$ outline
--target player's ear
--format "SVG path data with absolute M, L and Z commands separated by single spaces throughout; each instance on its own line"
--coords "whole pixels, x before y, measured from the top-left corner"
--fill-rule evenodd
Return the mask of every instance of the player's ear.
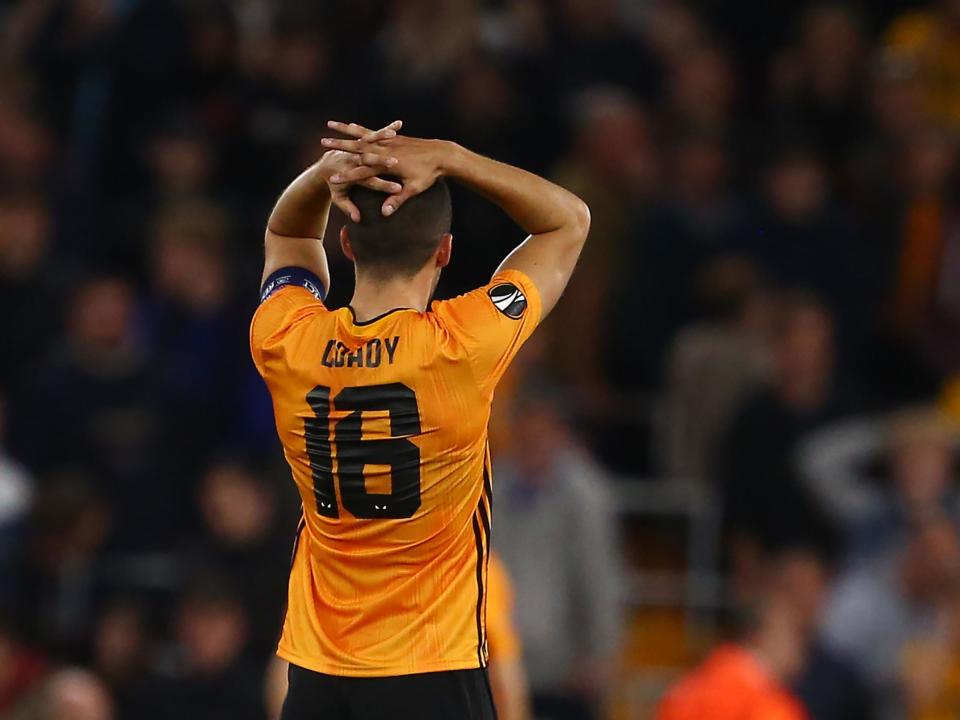
M 453 236 L 449 233 L 445 233 L 440 242 L 436 255 L 436 261 L 437 267 L 442 268 L 446 267 L 450 262 L 452 254 L 452 244 Z
M 350 240 L 349 233 L 346 225 L 343 225 L 340 230 L 339 237 L 341 249 L 342 249 L 344 256 L 352 262 L 355 262 L 355 257 Z

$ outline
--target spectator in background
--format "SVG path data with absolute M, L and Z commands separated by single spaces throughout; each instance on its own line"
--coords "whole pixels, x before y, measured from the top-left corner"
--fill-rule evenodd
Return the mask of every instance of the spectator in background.
M 266 656 L 274 651 L 281 627 L 293 532 L 292 523 L 288 534 L 279 531 L 277 519 L 278 513 L 276 493 L 265 481 L 246 466 L 238 462 L 222 461 L 210 467 L 201 481 L 198 496 L 203 532 L 198 542 L 189 548 L 186 561 L 196 572 L 212 567 L 229 579 L 249 616 L 250 647 L 253 654 Z
M 429 0 L 411 0 L 368 6 L 366 16 L 361 19 L 353 4 L 343 3 L 342 14 L 356 35 L 364 37 L 366 45 L 359 45 L 354 42 L 341 42 L 338 47 L 341 57 L 351 56 L 358 69 L 356 82 L 346 83 L 337 108 L 364 107 L 373 116 L 403 118 L 406 127 L 425 137 L 440 133 L 450 120 L 443 103 L 458 73 L 476 52 L 483 49 L 481 38 L 483 4 L 478 0 L 451 0 L 444 2 Z M 330 73 L 335 78 L 342 74 Z
M 516 617 L 533 699 L 534 716 L 559 720 L 578 720 L 595 717 L 609 684 L 621 638 L 623 581 L 617 544 L 616 520 L 606 478 L 591 458 L 579 449 L 551 393 L 531 393 L 516 401 L 513 452 L 499 458 L 495 470 L 498 485 L 496 546 L 523 600 L 517 607 Z
M 955 0 L 934 0 L 925 8 L 907 11 L 896 19 L 888 30 L 886 40 L 886 51 L 900 62 L 912 64 L 917 70 L 919 83 L 925 94 L 925 111 L 938 121 L 955 128 L 960 125 L 960 53 L 957 46 L 960 39 L 960 4 Z
M 266 196 L 272 198 L 294 158 L 300 137 L 318 125 L 317 117 L 331 117 L 346 89 L 337 82 L 342 76 L 333 72 L 333 39 L 329 36 L 330 28 L 313 16 L 308 5 L 299 7 L 289 5 L 280 9 L 271 25 L 269 36 L 263 44 L 266 49 L 262 63 L 250 79 L 245 105 L 245 122 L 242 146 L 242 165 L 235 168 L 243 195 L 260 205 Z M 228 169 L 233 170 L 230 158 L 224 158 Z M 257 167 L 257 173 L 245 172 L 248 167 Z
M 102 682 L 93 674 L 81 669 L 66 669 L 58 671 L 51 676 L 37 695 L 15 712 L 11 720 L 113 720 L 116 716 L 113 702 Z
M 856 227 L 848 213 L 832 201 L 826 170 L 820 158 L 806 145 L 789 141 L 775 151 L 764 169 L 763 198 L 744 228 L 746 251 L 774 284 L 783 287 L 802 287 L 816 292 L 832 310 L 843 344 L 838 348 L 844 361 L 853 356 L 863 337 L 861 295 L 864 289 L 865 270 L 861 262 Z
M 874 720 L 872 701 L 867 687 L 856 666 L 846 656 L 823 642 L 819 632 L 834 578 L 831 560 L 833 548 L 819 547 L 801 540 L 796 544 L 773 552 L 772 556 L 781 567 L 774 571 L 781 579 L 786 597 L 791 599 L 801 638 L 805 659 L 802 669 L 793 680 L 791 688 L 813 720 Z
M 767 379 L 769 362 L 765 342 L 770 318 L 767 305 L 768 293 L 762 286 L 756 271 L 749 263 L 737 258 L 722 258 L 706 266 L 699 275 L 697 294 L 707 311 L 705 319 L 680 331 L 667 352 L 666 376 L 658 420 L 658 456 L 664 473 L 669 477 L 707 481 L 715 466 L 721 438 L 733 415 L 743 401 Z
M 872 285 L 867 301 L 873 307 L 879 343 L 871 353 L 876 359 L 867 372 L 877 394 L 896 403 L 913 402 L 933 394 L 941 376 L 958 364 L 960 356 L 950 335 L 956 316 L 950 294 L 944 291 L 956 273 L 948 259 L 958 251 L 952 238 L 957 221 L 954 209 L 953 186 L 957 168 L 957 144 L 947 134 L 928 127 L 915 130 L 897 141 L 895 150 L 888 153 L 890 164 L 871 204 L 868 226 L 874 248 L 869 261 Z
M 34 110 L 32 99 L 16 92 L 12 97 L 8 93 L 0 105 L 0 177 L 7 188 L 24 189 L 43 187 L 50 181 L 51 167 L 56 146 L 50 131 Z
M 577 97 L 573 151 L 559 165 L 554 175 L 555 181 L 583 197 L 592 210 L 591 240 L 557 310 L 546 322 L 545 328 L 553 348 L 550 354 L 557 375 L 580 391 L 590 406 L 599 407 L 616 399 L 606 394 L 603 382 L 604 334 L 613 323 L 605 319 L 609 308 L 611 279 L 618 276 L 628 249 L 626 241 L 628 224 L 637 207 L 642 206 L 655 191 L 658 166 L 651 125 L 643 107 L 629 95 L 615 88 L 595 86 Z
M 105 54 L 96 51 L 107 44 L 118 24 L 119 14 L 116 8 L 101 2 L 75 3 L 59 2 L 15 3 L 4 27 L 4 45 L 6 57 L 16 60 L 33 71 L 39 82 L 42 104 L 51 110 L 59 125 L 58 130 L 65 135 L 72 116 L 70 104 L 77 86 L 84 74 L 104 62 Z
M 11 619 L 0 616 L 0 716 L 7 718 L 24 697 L 28 695 L 44 677 L 46 670 L 46 660 L 42 655 L 25 647 L 18 639 Z
M 960 540 L 952 521 L 938 514 L 916 517 L 904 544 L 875 559 L 864 561 L 851 567 L 838 582 L 827 608 L 823 629 L 823 640 L 827 647 L 850 660 L 868 685 L 875 716 L 881 720 L 897 720 L 904 717 L 908 700 L 902 683 L 901 664 L 910 644 L 938 632 L 939 612 L 955 584 L 960 570 Z
M 739 129 L 736 119 L 736 79 L 728 55 L 720 45 L 707 43 L 691 48 L 684 54 L 675 58 L 675 64 L 668 69 L 667 87 L 665 91 L 664 123 L 671 127 L 716 134 L 729 139 L 736 145 L 739 139 L 737 133 Z
M 246 659 L 249 619 L 232 586 L 209 573 L 189 588 L 180 603 L 175 625 L 177 648 L 169 671 L 159 674 L 147 684 L 133 704 L 136 709 L 132 716 L 142 720 L 168 720 L 173 717 L 204 718 L 211 720 L 264 720 L 264 710 L 261 695 L 258 669 Z
M 629 243 L 623 252 L 626 261 L 615 271 L 618 282 L 616 301 L 611 304 L 618 319 L 618 327 L 630 330 L 616 333 L 614 339 L 616 364 L 609 369 L 620 387 L 636 388 L 660 381 L 663 369 L 660 353 L 684 323 L 699 319 L 695 284 L 699 276 L 714 259 L 736 253 L 742 246 L 743 203 L 735 196 L 733 159 L 723 137 L 708 131 L 689 130 L 681 132 L 665 155 L 664 174 L 668 184 L 657 202 L 634 218 L 633 230 L 628 233 Z
M 917 80 L 919 71 L 915 64 L 898 57 L 896 53 L 881 53 L 874 63 L 873 75 L 870 79 L 871 122 L 880 138 L 888 142 L 895 142 L 911 136 L 931 126 L 931 120 L 923 107 L 923 86 Z
M 133 717 L 134 703 L 143 686 L 148 668 L 148 633 L 144 608 L 136 601 L 118 598 L 109 602 L 97 619 L 93 633 L 91 665 L 109 689 L 115 701 L 119 718 Z
M 514 74 L 515 70 L 508 63 L 506 58 L 499 57 L 491 52 L 474 52 L 461 65 L 451 83 L 448 111 L 451 115 L 451 123 L 462 129 L 460 141 L 464 146 L 474 147 L 483 154 L 535 168 L 542 167 L 549 159 L 544 157 L 535 143 L 529 142 L 529 138 L 537 131 L 534 127 L 540 111 L 519 89 Z
M 645 108 L 629 94 L 613 86 L 593 86 L 575 97 L 573 147 L 571 153 L 560 162 L 554 174 L 557 180 L 573 190 L 585 192 L 591 208 L 597 245 L 587 257 L 586 268 L 601 275 L 618 267 L 619 253 L 623 252 L 623 237 L 633 209 L 651 196 L 657 188 L 658 166 L 652 126 Z
M 815 720 L 866 720 L 872 717 L 863 684 L 848 663 L 818 642 L 817 633 L 830 578 L 824 550 L 805 540 L 794 540 L 784 545 L 764 549 L 755 584 L 740 599 L 740 611 L 746 624 L 739 641 L 718 647 L 700 668 L 678 683 L 661 704 L 657 720 L 715 720 L 811 718 Z
M 194 107 L 206 128 L 221 138 L 229 138 L 236 130 L 242 111 L 239 43 L 240 39 L 239 18 L 240 10 L 220 0 L 203 0 L 185 6 L 185 20 L 189 25 L 188 33 L 189 55 L 186 64 L 187 70 L 178 81 L 177 86 L 179 103 Z
M 960 369 L 960 342 L 956 337 L 960 324 L 960 298 L 954 288 L 960 279 L 960 242 L 956 235 L 960 219 L 955 208 L 954 185 L 957 168 L 957 146 L 955 140 L 941 132 L 926 132 L 913 137 L 905 148 L 903 172 L 908 190 L 904 206 L 896 268 L 890 283 L 894 288 L 890 296 L 890 319 L 896 338 L 916 345 L 926 365 L 941 376 Z
M 22 553 L 15 608 L 19 631 L 28 639 L 67 658 L 76 659 L 83 657 L 100 599 L 107 583 L 104 570 L 103 547 L 110 529 L 111 515 L 106 502 L 83 477 L 65 475 L 46 479 L 41 486 L 32 511 L 29 534 Z
M 742 720 L 806 720 L 809 716 L 799 699 L 788 688 L 803 671 L 809 651 L 807 633 L 811 615 L 815 616 L 823 586 L 822 565 L 805 553 L 773 553 L 764 560 L 755 595 L 746 608 L 748 625 L 740 641 L 716 648 L 702 665 L 677 683 L 668 693 L 656 712 L 655 720 Z
M 559 84 L 563 95 L 572 95 L 593 86 L 608 83 L 624 88 L 634 96 L 651 100 L 659 90 L 659 75 L 655 57 L 647 47 L 640 33 L 632 31 L 624 21 L 620 4 L 614 0 L 563 0 L 546 6 L 553 14 L 551 18 L 554 34 L 550 57 L 550 65 L 554 70 L 555 82 Z
M 10 603 L 18 591 L 18 586 L 15 575 L 15 566 L 20 553 L 34 490 L 34 483 L 26 469 L 7 455 L 4 444 L 6 425 L 6 401 L 0 393 L 0 607 Z
M 792 538 L 815 538 L 821 543 L 829 543 L 830 531 L 815 500 L 799 479 L 793 464 L 795 450 L 803 437 L 837 416 L 840 405 L 834 385 L 834 351 L 832 318 L 821 302 L 810 296 L 792 295 L 781 299 L 773 320 L 769 350 L 772 363 L 771 382 L 748 398 L 734 415 L 720 449 L 718 475 L 736 582 L 741 585 L 752 581 L 752 566 L 759 548 L 778 545 Z
M 385 57 L 389 84 L 396 88 L 403 87 L 416 93 L 440 86 L 460 65 L 476 46 L 480 4 L 477 0 L 454 0 L 438 3 L 427 0 L 413 0 L 409 2 L 391 4 L 381 47 Z
M 894 289 L 891 300 L 892 323 L 897 331 L 908 338 L 915 338 L 922 333 L 934 305 L 953 218 L 952 182 L 957 168 L 957 145 L 947 134 L 928 129 L 909 136 L 900 155 L 900 172 L 903 201 L 896 274 L 891 280 Z
M 205 207 L 221 197 L 215 182 L 218 165 L 217 148 L 198 120 L 185 110 L 160 120 L 138 150 L 142 166 L 142 177 L 123 189 L 123 201 L 107 221 L 114 230 L 107 253 L 123 260 L 131 270 L 142 272 L 150 260 L 150 244 L 158 219 L 170 213 L 170 208 Z M 98 234 L 98 254 L 104 253 L 104 242 Z
M 147 168 L 149 175 L 148 196 L 157 207 L 180 200 L 207 197 L 211 194 L 216 177 L 217 163 L 216 149 L 198 121 L 185 114 L 171 116 L 157 128 L 144 149 Z
M 915 80 L 915 71 L 910 65 L 882 55 L 874 59 L 866 89 L 868 96 L 868 129 L 857 141 L 847 148 L 848 160 L 847 172 L 850 185 L 846 189 L 866 223 L 869 238 L 878 232 L 885 242 L 877 247 L 882 251 L 886 250 L 891 205 L 897 208 L 902 202 L 896 180 L 904 174 L 899 171 L 899 159 L 906 141 L 929 128 L 929 119 L 923 111 L 922 90 Z M 869 255 L 863 259 L 873 262 L 877 260 Z
M 960 497 L 957 492 L 954 464 L 955 433 L 933 407 L 899 411 L 889 418 L 854 420 L 827 427 L 811 436 L 801 445 L 797 456 L 802 476 L 845 534 L 847 554 L 852 560 L 861 560 L 886 551 L 904 541 L 912 518 L 929 513 L 943 512 L 960 524 Z M 883 473 L 878 480 L 873 471 L 878 465 Z
M 154 364 L 159 370 L 169 412 L 177 419 L 178 458 L 185 461 L 178 471 L 190 475 L 198 473 L 213 451 L 237 443 L 244 399 L 241 389 L 254 372 L 247 364 L 236 361 L 247 352 L 248 305 L 234 298 L 228 255 L 228 224 L 221 207 L 204 203 L 184 203 L 166 207 L 155 219 L 152 227 L 150 276 L 152 292 L 143 309 L 142 318 L 154 347 Z
M 794 46 L 787 49 L 774 63 L 772 96 L 774 121 L 779 127 L 808 129 L 820 155 L 832 169 L 842 171 L 850 146 L 858 141 L 867 122 L 863 80 L 866 69 L 866 45 L 859 19 L 848 6 L 837 3 L 819 2 L 808 7 L 801 21 L 799 36 Z
M 75 468 L 90 474 L 113 509 L 113 542 L 127 551 L 168 546 L 187 514 L 183 487 L 165 471 L 177 458 L 177 446 L 168 444 L 166 434 L 176 424 L 167 422 L 157 373 L 136 334 L 134 323 L 134 289 L 127 279 L 103 273 L 86 279 L 72 295 L 66 335 L 54 353 L 40 366 L 31 382 L 20 387 L 12 405 L 11 448 L 31 467 L 40 473 Z M 56 428 L 56 442 L 50 442 L 51 429 Z
M 941 623 L 928 635 L 914 639 L 903 654 L 901 672 L 909 709 L 909 720 L 952 720 L 960 711 L 960 587 L 954 581 L 941 610 Z
M 0 196 L 0 304 L 4 317 L 4 345 L 12 350 L 0 355 L 0 385 L 9 388 L 24 380 L 24 371 L 34 366 L 47 350 L 60 325 L 62 268 L 53 268 L 49 258 L 52 220 L 44 195 L 33 193 L 9 193 Z
M 690 4 L 679 0 L 657 0 L 644 10 L 643 34 L 661 69 L 678 65 L 685 56 L 697 48 L 705 45 L 708 38 L 708 32 L 701 17 Z

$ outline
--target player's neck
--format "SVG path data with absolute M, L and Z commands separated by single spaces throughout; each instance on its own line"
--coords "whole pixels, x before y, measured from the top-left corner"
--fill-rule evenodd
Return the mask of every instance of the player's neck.
M 357 321 L 364 322 L 396 309 L 410 308 L 422 312 L 426 310 L 434 291 L 436 282 L 433 274 L 422 271 L 411 277 L 401 277 L 386 279 L 368 277 L 358 272 L 355 279 L 355 289 L 350 305 Z

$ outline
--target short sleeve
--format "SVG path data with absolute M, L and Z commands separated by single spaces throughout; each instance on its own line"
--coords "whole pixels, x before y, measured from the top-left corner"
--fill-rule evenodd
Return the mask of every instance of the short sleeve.
M 497 274 L 487 285 L 450 300 L 435 303 L 433 310 L 447 329 L 466 350 L 478 380 L 484 390 L 491 393 L 519 350 L 536 328 L 541 318 L 541 302 L 537 288 L 527 275 L 517 270 L 506 270 Z
M 292 326 L 302 310 L 309 309 L 323 308 L 324 289 L 322 283 L 315 274 L 305 269 L 296 267 L 287 267 L 279 270 L 270 275 L 263 284 L 260 295 L 260 304 L 252 319 L 250 330 L 250 349 L 255 364 L 259 372 L 263 375 L 263 348 L 265 343 L 272 339 L 278 339 Z

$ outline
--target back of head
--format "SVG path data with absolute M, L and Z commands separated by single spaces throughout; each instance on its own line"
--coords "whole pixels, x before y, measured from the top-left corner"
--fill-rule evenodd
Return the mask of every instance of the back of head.
M 409 199 L 391 216 L 384 216 L 380 209 L 389 195 L 356 185 L 350 192 L 350 197 L 360 211 L 361 219 L 359 224 L 347 219 L 348 234 L 358 268 L 377 277 L 412 276 L 421 270 L 437 249 L 444 235 L 450 232 L 452 212 L 449 190 L 444 180 L 440 179 L 429 189 Z

